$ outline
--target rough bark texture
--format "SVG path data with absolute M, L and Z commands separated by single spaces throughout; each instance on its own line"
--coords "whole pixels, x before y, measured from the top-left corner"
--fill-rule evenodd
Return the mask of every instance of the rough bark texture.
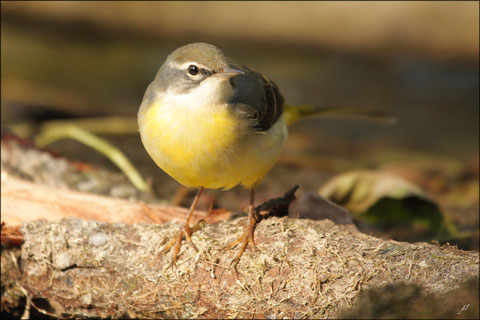
M 237 250 L 221 250 L 241 234 L 245 218 L 231 219 L 207 225 L 193 234 L 192 239 L 200 251 L 196 253 L 187 243 L 182 246 L 175 271 L 170 268 L 171 253 L 165 254 L 161 252 L 164 244 L 177 232 L 179 224 L 175 222 L 158 225 L 142 223 L 134 224 L 95 222 L 76 219 L 66 219 L 55 222 L 40 221 L 24 223 L 21 229 L 25 239 L 22 249 L 20 269 L 23 275 L 21 285 L 28 293 L 27 300 L 35 301 L 38 308 L 58 317 L 106 317 L 121 318 L 128 317 L 151 318 L 273 318 L 335 317 L 339 311 L 352 305 L 361 289 L 387 284 L 403 282 L 421 285 L 429 293 L 442 293 L 455 288 L 463 281 L 478 274 L 479 256 L 477 252 L 465 252 L 449 246 L 439 246 L 423 243 L 414 244 L 386 241 L 363 234 L 348 225 L 336 225 L 328 220 L 318 221 L 272 217 L 259 222 L 254 233 L 258 252 L 249 248 L 243 255 L 236 269 L 228 267 Z

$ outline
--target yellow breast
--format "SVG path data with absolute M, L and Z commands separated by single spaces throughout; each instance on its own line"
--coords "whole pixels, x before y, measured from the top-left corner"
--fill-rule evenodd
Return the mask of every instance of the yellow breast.
M 167 105 L 157 102 L 153 105 L 149 106 L 143 114 L 139 114 L 139 124 L 142 141 L 147 151 L 158 166 L 181 184 L 192 187 L 221 188 L 228 189 L 240 184 L 248 188 L 255 186 L 266 174 L 274 164 L 286 137 L 286 128 L 283 119 L 264 134 L 249 132 L 240 118 L 231 112 L 227 105 L 221 106 L 195 107 Z

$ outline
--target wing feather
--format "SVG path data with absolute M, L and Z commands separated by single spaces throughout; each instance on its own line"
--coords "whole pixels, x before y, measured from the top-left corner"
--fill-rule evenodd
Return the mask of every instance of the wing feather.
M 272 127 L 282 114 L 283 112 L 284 99 L 277 86 L 274 82 L 262 75 L 245 67 L 240 68 L 245 72 L 245 75 L 235 77 L 230 80 L 234 89 L 234 94 L 230 102 L 234 110 L 250 120 L 250 127 L 256 131 L 265 131 Z

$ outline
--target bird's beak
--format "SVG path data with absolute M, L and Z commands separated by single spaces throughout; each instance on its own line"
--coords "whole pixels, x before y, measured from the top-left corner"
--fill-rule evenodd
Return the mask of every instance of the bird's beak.
M 230 67 L 225 67 L 220 71 L 215 74 L 215 76 L 220 77 L 228 77 L 226 78 L 234 77 L 240 75 L 245 75 L 245 72 L 242 71 L 238 69 Z

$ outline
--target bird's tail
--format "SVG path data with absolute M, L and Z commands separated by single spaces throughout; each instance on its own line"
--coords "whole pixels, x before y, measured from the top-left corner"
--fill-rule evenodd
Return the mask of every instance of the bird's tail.
M 305 117 L 316 116 L 340 115 L 341 116 L 352 117 L 367 120 L 378 122 L 384 124 L 393 124 L 396 122 L 396 118 L 391 114 L 388 111 L 376 109 L 359 108 L 341 107 L 315 107 L 307 105 L 296 105 L 284 104 L 284 118 L 288 126 Z

